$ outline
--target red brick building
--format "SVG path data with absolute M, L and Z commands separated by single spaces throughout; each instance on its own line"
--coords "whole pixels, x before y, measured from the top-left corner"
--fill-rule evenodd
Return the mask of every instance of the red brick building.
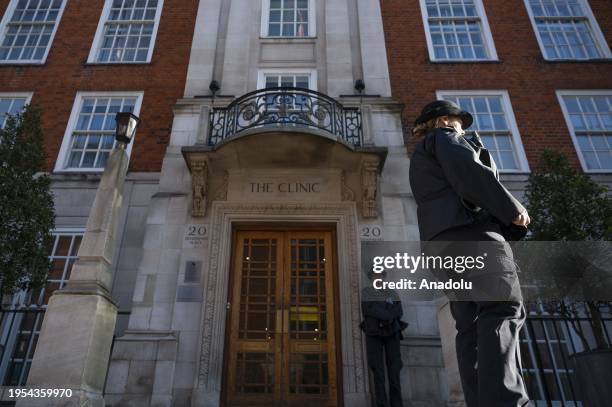
M 606 0 L 591 0 L 587 2 L 557 2 L 581 4 L 585 9 L 581 13 L 576 10 L 576 17 L 570 19 L 571 11 L 551 10 L 550 15 L 556 15 L 558 20 L 586 22 L 598 52 L 591 56 L 586 55 L 546 56 L 538 43 L 542 37 L 538 35 L 527 5 L 538 1 L 509 1 L 495 0 L 451 2 L 457 4 L 475 4 L 475 13 L 470 13 L 462 20 L 463 11 L 449 11 L 449 16 L 460 21 L 474 21 L 482 27 L 484 42 L 497 53 L 481 60 L 458 56 L 454 61 L 447 58 L 436 59 L 428 51 L 428 44 L 431 40 L 425 25 L 427 19 L 444 24 L 444 10 L 431 16 L 420 18 L 426 11 L 426 4 L 449 4 L 443 1 L 436 2 L 413 0 L 382 0 L 381 2 L 393 96 L 406 104 L 403 116 L 407 142 L 410 143 L 409 129 L 422 106 L 436 98 L 436 90 L 505 90 L 508 94 L 529 166 L 534 167 L 544 148 L 552 148 L 564 152 L 575 165 L 580 163 L 556 91 L 571 90 L 607 90 L 608 98 L 612 88 L 612 64 L 608 46 L 612 41 L 612 8 Z
M 110 3 L 103 0 L 50 1 L 49 7 L 28 5 L 22 17 L 15 17 L 12 25 L 19 30 L 29 30 L 30 22 L 45 19 L 53 32 L 46 48 L 46 58 L 29 60 L 22 54 L 17 58 L 0 57 L 0 97 L 6 98 L 12 93 L 31 93 L 31 103 L 41 108 L 45 141 L 50 169 L 61 170 L 56 164 L 77 92 L 116 92 L 137 91 L 143 93 L 140 110 L 142 122 L 138 140 L 134 143 L 130 171 L 160 171 L 161 163 L 172 125 L 172 105 L 183 95 L 198 1 L 168 0 L 148 3 L 147 8 L 125 7 L 117 9 L 118 15 L 115 20 L 108 18 L 113 10 L 108 10 Z M 114 60 L 95 55 L 100 39 L 96 38 L 97 30 L 113 29 L 112 21 L 117 21 L 114 27 L 120 27 L 128 11 L 134 13 L 129 18 L 142 19 L 144 28 L 150 21 L 151 33 L 141 32 L 139 39 L 149 35 L 151 44 L 136 49 L 149 51 L 144 60 L 127 56 Z M 0 16 L 19 11 L 18 2 L 0 0 Z M 130 38 L 126 38 L 126 46 L 118 44 L 120 37 L 117 33 L 113 46 L 115 51 L 122 46 L 127 55 Z M 25 41 L 38 39 L 30 32 Z M 59 10 L 58 18 L 45 13 L 52 13 Z M 18 38 L 12 44 L 13 49 L 17 48 Z M 146 16 L 147 11 L 156 12 Z
M 155 192 L 173 122 L 173 106 L 184 93 L 198 4 L 198 0 L 149 0 L 129 1 L 83 0 L 0 0 L 0 129 L 5 125 L 5 113 L 18 113 L 24 104 L 30 103 L 41 109 L 44 140 L 48 161 L 47 170 L 52 173 L 52 191 L 55 197 L 56 228 L 50 254 L 53 265 L 46 288 L 37 293 L 23 293 L 3 300 L 0 311 L 3 329 L 12 328 L 2 339 L 0 357 L 0 386 L 24 385 L 27 379 L 46 308 L 52 293 L 64 287 L 69 279 L 106 159 L 114 144 L 115 112 L 132 111 L 142 119 L 138 134 L 128 148 L 131 157 L 126 185 L 126 218 L 132 218 L 120 227 L 121 236 L 141 240 L 142 221 L 150 198 Z M 128 263 L 136 256 L 127 253 L 114 263 L 122 270 L 114 278 L 114 297 L 119 308 L 118 332 L 125 330 L 137 265 Z M 2 389 L 2 399 L 8 397 Z

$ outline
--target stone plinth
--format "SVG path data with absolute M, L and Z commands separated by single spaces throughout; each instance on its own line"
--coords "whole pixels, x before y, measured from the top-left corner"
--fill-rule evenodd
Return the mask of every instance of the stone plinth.
M 27 398 L 19 401 L 18 406 L 104 406 L 101 392 L 103 388 L 117 312 L 116 306 L 104 295 L 81 295 L 57 293 L 51 297 L 48 310 L 45 315 L 41 331 L 41 339 L 38 343 L 28 381 L 28 386 L 47 389 L 72 389 L 72 398 Z

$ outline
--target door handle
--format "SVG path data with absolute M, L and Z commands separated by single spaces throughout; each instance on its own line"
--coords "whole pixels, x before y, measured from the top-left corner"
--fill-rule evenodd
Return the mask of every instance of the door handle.
M 266 326 L 265 330 L 266 334 L 266 339 L 269 340 L 271 339 L 271 335 L 282 334 L 289 334 L 289 310 L 284 308 L 277 308 L 275 317 L 276 321 L 276 326 L 277 330 L 280 326 L 280 330 L 271 331 Z
M 266 340 L 268 340 L 268 341 L 272 339 L 273 335 L 281 334 L 285 333 L 284 325 L 285 326 L 283 319 L 286 311 L 279 307 L 279 308 L 276 309 L 276 313 L 275 317 L 276 321 L 275 326 L 278 327 L 276 328 L 281 327 L 281 329 L 272 331 L 267 326 L 265 329 Z

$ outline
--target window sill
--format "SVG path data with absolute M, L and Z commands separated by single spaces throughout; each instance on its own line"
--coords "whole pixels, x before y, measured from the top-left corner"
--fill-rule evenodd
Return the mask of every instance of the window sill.
M 612 58 L 604 58 L 582 59 L 551 59 L 543 58 L 543 62 L 546 63 L 608 63 L 612 62 Z
M 82 176 L 95 175 L 100 176 L 104 172 L 104 168 L 103 168 L 95 170 L 91 169 L 61 169 L 55 170 L 50 174 L 55 175 L 63 175 L 61 176 L 72 175 Z
M 482 59 L 460 60 L 433 60 L 429 57 L 428 62 L 434 64 L 501 64 L 503 61 L 499 59 Z
M 584 169 L 583 167 L 583 172 L 588 175 L 603 175 L 608 176 L 612 175 L 612 169 L 599 169 L 595 170 L 589 169 Z
M 501 176 L 505 176 L 510 175 L 514 176 L 518 175 L 519 176 L 526 175 L 530 175 L 532 171 L 523 169 L 513 170 L 503 170 L 498 168 L 499 175 Z
M 303 37 L 280 37 L 260 36 L 261 43 L 313 43 L 317 40 L 317 36 Z
M 151 65 L 151 64 L 150 60 L 149 62 L 85 62 L 84 61 L 83 66 L 87 67 L 104 66 L 134 66 Z
M 46 61 L 40 62 L 21 62 L 11 61 L 3 62 L 5 61 L 0 61 L 0 67 L 41 67 L 46 65 Z
M 59 171 L 54 171 L 49 174 L 50 181 L 89 181 L 98 182 L 102 178 L 103 172 L 84 172 L 68 171 L 63 170 Z

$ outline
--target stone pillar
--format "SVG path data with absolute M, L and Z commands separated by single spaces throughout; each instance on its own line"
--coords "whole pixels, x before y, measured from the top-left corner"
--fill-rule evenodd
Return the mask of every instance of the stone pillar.
M 197 142 L 198 126 L 207 123 L 208 117 L 202 116 L 198 122 L 198 113 L 208 111 L 188 108 L 186 112 L 179 107 L 174 119 L 170 144 L 166 149 L 160 177 L 159 189 L 151 198 L 144 227 L 144 241 L 133 293 L 128 328 L 121 337 L 116 338 L 109 364 L 108 377 L 105 392 L 106 406 L 158 406 L 186 405 L 174 389 L 176 383 L 175 374 L 183 378 L 185 370 L 181 364 L 177 365 L 180 338 L 184 347 L 187 335 L 180 331 L 181 325 L 172 324 L 176 314 L 182 315 L 182 304 L 175 303 L 178 278 L 183 252 L 183 239 L 187 214 L 190 179 L 188 170 L 179 145 Z M 199 309 L 188 313 L 195 319 L 199 314 Z M 186 355 L 192 358 L 195 365 L 195 355 Z M 188 305 L 200 305 L 191 301 Z
M 78 252 L 78 261 L 74 264 L 67 286 L 53 294 L 48 305 L 29 376 L 28 385 L 37 388 L 60 388 L 72 390 L 72 398 L 27 398 L 18 402 L 18 406 L 104 406 L 103 393 L 111 345 L 115 327 L 117 308 L 109 294 L 112 280 L 112 266 L 116 244 L 116 232 L 122 200 L 122 192 L 129 161 L 124 144 L 119 143 L 110 156 L 100 182 L 88 220 L 85 234 Z
M 444 298 L 438 305 L 438 320 L 442 349 L 444 365 L 446 372 L 448 387 L 448 398 L 447 407 L 465 407 L 466 405 L 463 393 L 460 379 L 456 354 L 455 339 L 456 334 L 455 321 L 451 314 L 448 299 Z

